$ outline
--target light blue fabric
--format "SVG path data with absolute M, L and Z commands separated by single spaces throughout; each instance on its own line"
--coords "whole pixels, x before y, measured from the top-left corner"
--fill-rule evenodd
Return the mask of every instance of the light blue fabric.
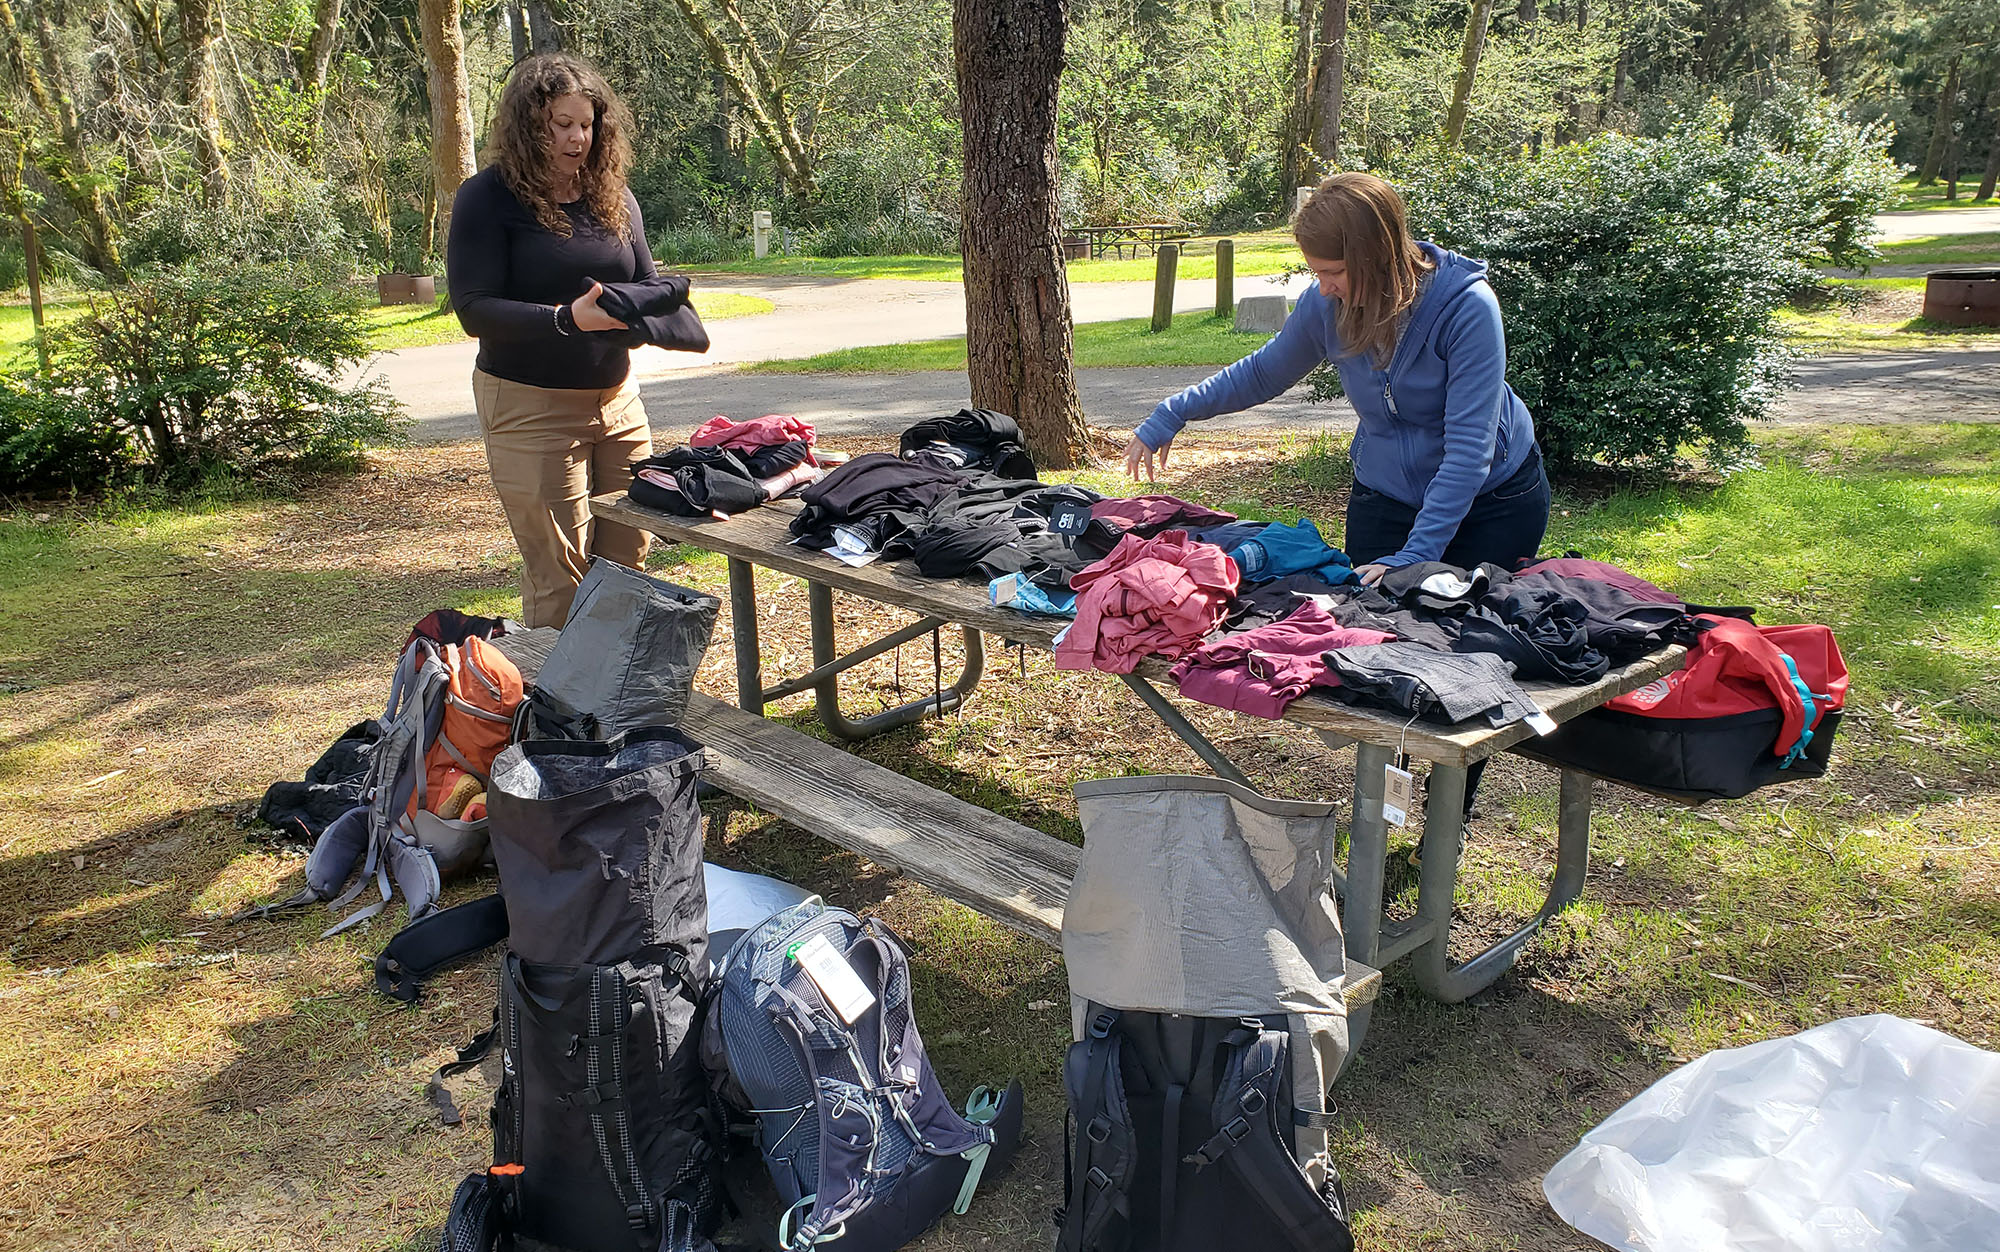
M 1269 524 L 1255 538 L 1247 540 L 1227 553 L 1237 564 L 1245 582 L 1264 582 L 1309 571 L 1334 586 L 1359 581 L 1347 555 L 1325 542 L 1312 519 L 1302 518 L 1293 525 Z
M 993 604 L 1016 608 L 1025 612 L 1054 616 L 1075 617 L 1077 596 L 1073 591 L 1050 592 L 1018 574 L 1008 574 L 995 579 L 989 584 L 989 599 Z M 1011 598 L 1003 600 L 1002 594 L 1008 594 Z M 1003 590 L 1003 583 L 1012 586 Z
M 1350 448 L 1357 481 L 1419 511 L 1406 545 L 1379 563 L 1398 566 L 1439 559 L 1478 495 L 1503 483 L 1521 467 L 1534 447 L 1534 425 L 1526 407 L 1505 381 L 1505 343 L 1498 303 L 1486 279 L 1486 264 L 1422 242 L 1421 249 L 1439 268 L 1413 311 L 1387 370 L 1376 369 L 1367 355 L 1344 356 L 1335 328 L 1336 305 L 1312 286 L 1303 293 L 1281 331 L 1256 352 L 1161 403 L 1138 429 L 1137 438 L 1154 450 L 1171 439 L 1188 423 L 1249 408 L 1277 397 L 1325 361 L 1334 361 L 1360 424 Z

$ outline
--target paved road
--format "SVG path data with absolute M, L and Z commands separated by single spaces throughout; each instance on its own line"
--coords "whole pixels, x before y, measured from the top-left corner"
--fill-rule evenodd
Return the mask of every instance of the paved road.
M 2000 231 L 2000 206 L 1890 213 L 1878 215 L 1874 220 L 1881 232 L 1880 241 L 1886 243 L 1930 236 Z
M 965 377 L 959 372 L 925 372 L 897 375 L 762 375 L 710 368 L 642 382 L 642 394 L 661 442 L 682 441 L 696 425 L 719 412 L 743 417 L 782 411 L 812 421 L 825 436 L 893 435 L 922 417 L 952 411 L 968 402 Z M 1786 423 L 1841 422 L 2000 421 L 2000 348 L 1957 352 L 1890 352 L 1809 358 L 1795 367 L 1798 388 L 1781 399 L 1775 418 Z M 1132 428 L 1163 397 L 1208 375 L 1209 367 L 1088 368 L 1077 372 L 1084 412 L 1098 425 L 1121 430 Z M 1205 431 L 1353 429 L 1353 412 L 1344 400 L 1314 405 L 1303 386 L 1253 411 L 1215 419 L 1203 425 Z M 419 440 L 450 441 L 477 437 L 476 421 L 448 415 L 419 423 Z
M 782 411 L 810 418 L 832 434 L 847 429 L 901 430 L 918 416 L 951 410 L 967 400 L 963 375 L 821 376 L 738 375 L 731 367 L 744 362 L 800 357 L 851 347 L 951 337 L 964 334 L 963 292 L 958 283 L 719 275 L 696 281 L 710 289 L 762 296 L 777 306 L 772 313 L 713 323 L 713 349 L 702 357 L 641 348 L 633 362 L 656 426 L 671 434 L 721 412 L 740 417 Z M 1785 401 L 1784 413 L 1808 418 L 1817 412 L 1851 414 L 1853 420 L 1905 420 L 1938 415 L 1938 387 L 1948 387 L 1958 414 L 1987 421 L 1994 388 L 1950 361 L 1989 360 L 1991 353 L 1923 355 L 1815 359 L 1798 370 L 1805 390 Z M 378 366 L 417 421 L 419 440 L 448 441 L 477 437 L 468 383 L 477 347 L 470 342 L 385 353 Z M 1087 415 L 1104 426 L 1129 427 L 1165 395 L 1206 376 L 1208 368 L 1079 370 L 1079 387 Z M 1151 312 L 1152 283 L 1142 282 L 1072 284 L 1073 313 L 1079 323 L 1141 317 Z M 1886 240 L 2000 229 L 2000 207 L 1882 215 L 1877 220 Z M 1248 426 L 1338 422 L 1349 416 L 1345 404 L 1316 410 L 1298 392 L 1237 421 Z M 1213 280 L 1187 279 L 1177 285 L 1177 311 L 1213 307 Z M 1241 278 L 1238 297 L 1282 291 L 1295 295 L 1306 279 Z M 1878 267 L 1883 275 L 1911 267 Z
M 643 385 L 665 379 L 715 373 L 715 367 L 764 360 L 800 358 L 849 347 L 903 343 L 965 334 L 964 296 L 961 284 L 902 280 L 801 278 L 719 275 L 695 280 L 702 289 L 740 292 L 769 299 L 777 307 L 770 313 L 711 323 L 712 350 L 701 356 L 643 348 L 634 353 L 634 370 Z M 377 366 L 423 428 L 422 438 L 450 440 L 477 436 L 469 384 L 477 347 L 470 342 L 386 352 Z M 1071 287 L 1073 315 L 1079 323 L 1148 316 L 1152 307 L 1152 283 L 1078 283 Z M 1176 284 L 1177 312 L 1214 307 L 1213 280 L 1189 279 Z M 1290 280 L 1239 278 L 1237 297 L 1300 290 L 1307 278 Z M 751 402 L 728 402 L 703 415 L 755 416 Z M 648 401 L 664 392 L 648 386 Z M 802 385 L 794 380 L 789 389 L 795 395 Z

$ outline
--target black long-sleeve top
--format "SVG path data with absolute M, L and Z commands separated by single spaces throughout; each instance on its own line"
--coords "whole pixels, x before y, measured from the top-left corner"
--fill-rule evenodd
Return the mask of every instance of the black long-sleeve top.
M 477 368 L 494 376 L 538 387 L 565 389 L 606 389 L 622 384 L 630 370 L 629 350 L 616 342 L 625 332 L 557 332 L 553 309 L 586 294 L 593 279 L 602 283 L 629 282 L 655 277 L 657 271 L 645 238 L 640 210 L 629 188 L 625 193 L 632 240 L 624 243 L 600 227 L 583 201 L 561 206 L 575 227 L 567 239 L 546 230 L 507 187 L 497 167 L 488 167 L 460 185 L 455 197 L 447 249 L 447 277 L 453 307 L 465 331 L 480 340 Z

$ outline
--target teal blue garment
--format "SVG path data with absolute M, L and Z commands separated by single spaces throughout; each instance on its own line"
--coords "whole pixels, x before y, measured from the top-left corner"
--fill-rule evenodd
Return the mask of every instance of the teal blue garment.
M 1076 613 L 1077 594 L 1070 591 L 1048 591 L 1019 574 L 1007 574 L 993 580 L 989 585 L 989 600 L 996 605 L 1004 605 L 1026 612 L 1053 616 L 1074 617 Z
M 1306 517 L 1291 525 L 1269 524 L 1253 539 L 1247 540 L 1229 552 L 1245 582 L 1266 582 L 1298 573 L 1313 573 L 1327 583 L 1336 586 L 1359 581 L 1347 555 L 1324 541 L 1315 522 Z

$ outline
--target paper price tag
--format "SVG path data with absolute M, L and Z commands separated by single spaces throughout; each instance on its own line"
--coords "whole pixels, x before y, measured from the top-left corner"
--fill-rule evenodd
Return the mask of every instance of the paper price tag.
M 1385 768 L 1383 811 L 1384 819 L 1399 828 L 1407 825 L 1410 810 L 1414 807 L 1415 792 L 1414 775 L 1410 772 L 1388 764 Z
M 793 955 L 828 1004 L 847 1024 L 852 1025 L 875 1003 L 875 997 L 825 935 L 818 935 L 798 947 Z

